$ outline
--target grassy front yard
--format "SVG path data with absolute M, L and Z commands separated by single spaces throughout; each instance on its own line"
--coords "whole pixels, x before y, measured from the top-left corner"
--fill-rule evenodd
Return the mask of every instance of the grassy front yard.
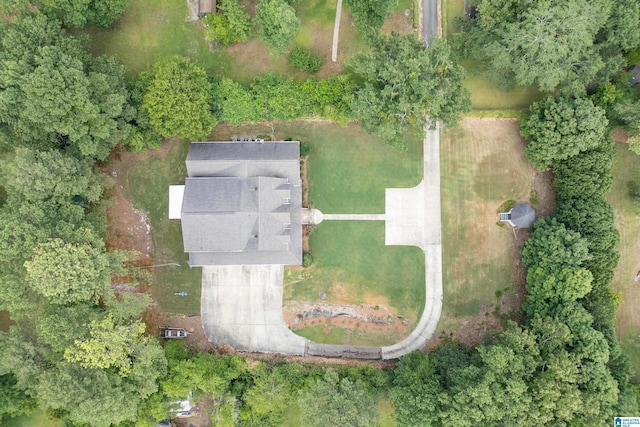
M 613 187 L 608 196 L 608 201 L 613 205 L 616 215 L 616 227 L 619 231 L 621 239 L 619 248 L 620 260 L 612 284 L 613 289 L 620 294 L 620 307 L 617 314 L 617 327 L 619 339 L 626 354 L 630 357 L 635 369 L 634 382 L 640 382 L 640 311 L 637 304 L 640 299 L 640 284 L 635 281 L 635 277 L 640 268 L 640 215 L 640 203 L 629 196 L 627 186 L 628 182 L 640 176 L 640 157 L 628 150 L 627 144 L 618 143 L 616 147 L 616 155 L 613 169 L 614 181 Z
M 345 304 L 369 304 L 383 306 L 393 313 L 409 321 L 408 331 L 412 330 L 421 314 L 425 301 L 424 288 L 425 284 L 424 255 L 420 248 L 405 246 L 384 246 L 384 221 L 328 221 L 322 223 L 310 238 L 310 248 L 314 258 L 314 265 L 307 270 L 287 269 L 285 284 L 285 300 Z M 363 324 L 345 328 L 325 323 L 295 331 L 301 335 L 319 342 L 341 343 L 345 342 L 362 345 L 386 345 L 395 343 L 401 338 L 396 330 L 389 330 L 388 333 L 368 331 Z M 319 292 L 326 292 L 326 300 L 319 298 Z
M 108 54 L 120 58 L 127 68 L 128 77 L 134 78 L 142 71 L 148 70 L 158 57 L 174 54 L 186 56 L 207 70 L 210 75 L 227 76 L 243 83 L 248 83 L 257 75 L 270 71 L 305 78 L 305 73 L 293 73 L 288 65 L 286 56 L 271 56 L 259 37 L 257 29 L 253 38 L 245 43 L 240 43 L 227 48 L 210 47 L 205 41 L 203 27 L 199 21 L 187 22 L 189 11 L 186 0 L 130 0 L 128 9 L 123 16 L 108 29 L 93 27 L 83 31 L 91 36 L 91 51 L 95 54 Z M 337 0 L 311 0 L 295 4 L 302 27 L 294 43 L 312 48 L 325 57 L 325 65 L 319 75 L 324 76 L 341 71 L 343 61 L 367 48 L 365 41 L 356 31 L 347 11 L 343 15 L 340 36 L 338 63 L 331 63 L 331 48 Z M 254 16 L 255 3 L 246 1 L 248 14 Z
M 388 247 L 384 245 L 384 223 L 380 221 L 333 222 L 328 221 L 321 224 L 310 238 L 310 249 L 315 259 L 314 266 L 306 272 L 296 269 L 288 269 L 285 284 L 285 301 L 297 301 L 351 304 L 369 303 L 383 305 L 414 323 L 419 318 L 424 304 L 424 254 L 416 247 Z M 345 128 L 325 121 L 296 121 L 275 124 L 276 138 L 307 141 L 312 147 L 308 165 L 309 203 L 325 213 L 384 213 L 384 188 L 416 186 L 422 178 L 422 143 L 416 138 L 410 141 L 408 153 L 401 153 L 389 147 L 379 139 L 366 134 L 359 126 L 351 125 Z M 369 332 L 353 327 L 342 328 L 335 325 L 321 328 L 316 325 L 296 332 L 315 340 L 336 343 L 348 341 L 353 344 L 394 343 L 399 335 Z M 266 124 L 234 127 L 218 125 L 211 136 L 212 140 L 226 140 L 234 136 L 246 137 L 270 134 L 270 129 Z M 321 300 L 317 294 L 322 291 L 327 293 L 327 300 Z M 303 273 L 310 273 L 310 277 L 302 278 Z
M 328 213 L 384 213 L 384 189 L 388 187 L 408 187 L 417 185 L 421 178 L 421 144 L 417 139 L 411 142 L 409 152 L 402 154 L 388 147 L 380 140 L 366 135 L 359 126 L 351 125 L 346 128 L 325 121 L 295 121 L 275 124 L 276 139 L 292 138 L 310 142 L 313 148 L 309 169 L 309 178 L 311 182 L 311 203 Z M 165 144 L 162 149 L 143 154 L 125 156 L 119 175 L 126 197 L 147 214 L 151 224 L 156 263 L 180 262 L 180 267 L 169 266 L 155 268 L 151 292 L 163 311 L 197 315 L 200 311 L 201 268 L 188 268 L 187 256 L 183 251 L 180 221 L 168 220 L 168 185 L 183 183 L 186 173 L 184 161 L 189 143 L 173 141 Z M 344 291 L 355 298 L 363 297 L 370 285 L 370 293 L 388 299 L 391 305 L 414 319 L 422 307 L 424 279 L 423 257 L 420 251 L 414 248 L 384 247 L 384 224 L 359 223 L 341 224 L 325 223 L 312 237 L 312 250 L 317 257 L 318 265 L 325 265 L 333 271 L 320 269 L 315 284 L 332 276 L 345 281 Z M 263 124 L 234 127 L 221 125 L 215 128 L 210 136 L 210 140 L 228 140 L 233 136 L 254 136 L 271 133 L 269 126 Z M 407 270 L 400 266 L 412 260 L 421 266 L 419 271 Z M 295 297 L 301 299 L 310 286 L 302 287 Z M 181 291 L 190 292 L 189 297 L 179 297 L 174 294 Z
M 341 214 L 346 213 L 360 213 L 367 214 L 384 213 L 384 196 L 385 188 L 398 187 L 412 187 L 418 184 L 422 178 L 422 142 L 415 138 L 409 140 L 409 149 L 407 153 L 401 153 L 387 145 L 378 138 L 367 134 L 357 125 L 351 124 L 344 128 L 329 121 L 294 121 L 275 124 L 276 139 L 290 139 L 309 142 L 312 147 L 308 168 L 309 192 L 309 203 L 325 213 Z M 234 136 L 247 137 L 259 135 L 270 135 L 270 128 L 265 124 L 236 126 L 217 126 L 210 136 L 213 140 L 227 140 Z
M 460 329 L 480 313 L 481 306 L 495 304 L 497 294 L 513 287 L 515 280 L 513 267 L 515 251 L 515 240 L 511 228 L 497 226 L 498 216 L 496 211 L 503 202 L 510 199 L 521 202 L 529 202 L 534 170 L 525 158 L 516 120 L 476 119 L 466 118 L 458 129 L 447 129 L 441 133 L 441 179 L 444 304 L 438 331 Z

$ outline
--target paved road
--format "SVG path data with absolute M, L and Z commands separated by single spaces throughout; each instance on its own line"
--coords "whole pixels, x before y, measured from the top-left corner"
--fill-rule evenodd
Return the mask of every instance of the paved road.
M 428 46 L 432 44 L 434 36 L 438 34 L 438 0 L 422 0 L 422 16 L 423 20 L 422 25 L 422 35 L 423 39 Z

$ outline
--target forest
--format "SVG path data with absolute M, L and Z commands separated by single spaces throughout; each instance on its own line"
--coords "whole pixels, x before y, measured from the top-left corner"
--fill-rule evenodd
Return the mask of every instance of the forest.
M 477 16 L 460 21 L 463 32 L 452 40 L 439 40 L 428 49 L 414 34 L 381 35 L 380 29 L 395 0 L 346 0 L 357 29 L 366 39 L 370 49 L 351 60 L 346 71 L 323 78 L 295 78 L 270 72 L 258 76 L 248 85 L 208 72 L 183 55 L 164 56 L 134 79 L 126 78 L 126 68 L 115 58 L 90 54 L 88 37 L 77 30 L 87 26 L 109 27 L 127 10 L 127 0 L 0 0 L 0 309 L 9 315 L 12 325 L 0 335 L 0 422 L 40 408 L 66 426 L 150 426 L 167 417 L 174 403 L 189 394 L 213 400 L 213 426 L 282 426 L 288 409 L 295 404 L 307 426 L 379 426 L 378 398 L 389 399 L 397 426 L 594 426 L 609 425 L 614 417 L 639 415 L 640 386 L 628 383 L 633 370 L 617 339 L 615 321 L 619 296 L 609 288 L 619 258 L 613 209 L 604 198 L 611 187 L 614 149 L 608 132 L 617 126 L 630 132 L 630 148 L 640 150 L 640 98 L 627 73 L 629 59 L 640 49 L 640 3 L 634 0 L 569 0 L 565 1 L 477 0 Z M 439 122 L 452 128 L 472 108 L 461 60 L 468 57 L 479 60 L 483 73 L 502 87 L 535 86 L 546 96 L 531 105 L 520 124 L 527 158 L 539 171 L 551 170 L 558 203 L 553 216 L 538 220 L 520 254 L 527 269 L 527 297 L 518 316 L 502 316 L 502 329 L 471 349 L 451 339 L 427 352 L 411 353 L 391 367 L 315 364 L 274 359 L 254 360 L 238 355 L 193 352 L 179 342 L 160 343 L 142 321 L 151 297 L 144 293 L 121 293 L 111 285 L 123 280 L 150 281 L 149 273 L 135 265 L 136 254 L 106 245 L 106 196 L 113 183 L 101 168 L 114 150 L 143 151 L 161 147 L 164 138 L 204 139 L 218 122 L 236 124 L 322 117 L 343 124 L 353 120 L 400 151 L 406 150 L 405 138 Z M 219 0 L 220 13 L 205 16 L 207 38 L 223 46 L 244 42 L 256 30 L 273 55 L 288 54 L 292 68 L 314 72 L 323 60 L 308 49 L 289 49 L 298 29 L 295 0 L 258 0 L 253 21 L 240 0 Z

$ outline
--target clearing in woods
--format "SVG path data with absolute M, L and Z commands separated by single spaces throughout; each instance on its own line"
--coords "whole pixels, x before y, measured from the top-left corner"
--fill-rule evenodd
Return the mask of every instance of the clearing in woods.
M 638 276 L 640 269 L 640 203 L 629 195 L 628 185 L 630 181 L 640 179 L 640 157 L 629 150 L 627 143 L 617 143 L 613 171 L 614 181 L 612 189 L 607 198 L 615 210 L 616 226 L 620 234 L 620 244 L 618 250 L 620 254 L 620 260 L 616 269 L 612 285 L 613 289 L 620 294 L 620 306 L 617 313 L 617 333 L 625 353 L 630 358 L 635 370 L 635 374 L 632 380 L 636 382 L 640 381 L 640 311 L 637 303 L 640 299 L 640 280 Z
M 533 205 L 538 217 L 549 214 L 553 207 L 554 196 L 547 175 L 536 172 L 523 155 L 524 142 L 520 136 L 518 122 L 510 119 L 487 119 L 465 118 L 458 128 L 443 130 L 441 138 L 441 174 L 443 267 L 444 293 L 443 312 L 435 337 L 442 334 L 451 335 L 469 345 L 481 341 L 485 333 L 495 332 L 498 321 L 491 315 L 498 303 L 502 311 L 516 315 L 524 296 L 524 272 L 519 263 L 519 248 L 528 236 L 528 230 L 513 231 L 508 225 L 499 226 L 497 210 L 507 200 L 530 203 L 532 199 L 538 201 Z

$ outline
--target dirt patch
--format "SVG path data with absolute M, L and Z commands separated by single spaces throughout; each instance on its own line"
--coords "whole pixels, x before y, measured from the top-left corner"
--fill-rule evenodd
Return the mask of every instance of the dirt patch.
M 413 28 L 412 19 L 410 10 L 399 12 L 393 12 L 385 21 L 382 27 L 381 32 L 384 34 L 390 34 L 394 32 L 402 34 L 412 32 L 417 32 L 418 30 Z
M 208 340 L 203 329 L 200 316 L 175 315 L 171 315 L 161 312 L 156 304 L 152 303 L 148 308 L 143 319 L 147 327 L 147 333 L 150 335 L 157 335 L 161 326 L 166 326 L 182 328 L 189 332 L 189 336 L 184 340 L 187 348 L 195 352 L 205 352 L 213 350 L 215 347 Z
M 193 22 L 198 20 L 199 6 L 199 0 L 187 0 L 188 13 L 187 22 Z
M 278 363 L 286 363 L 315 364 L 319 364 L 341 366 L 369 366 L 381 369 L 394 369 L 396 365 L 396 361 L 370 360 L 365 360 L 349 358 L 333 358 L 314 356 L 291 356 L 276 354 L 267 354 L 257 353 L 237 352 L 243 356 L 248 364 L 252 361 L 268 361 Z M 229 348 L 224 354 L 235 354 L 236 352 Z
M 615 128 L 610 134 L 612 138 L 615 142 L 624 143 L 626 143 L 629 137 L 629 135 L 627 131 L 622 128 Z
M 195 403 L 197 409 L 190 417 L 182 418 L 177 418 L 172 420 L 176 427 L 209 427 L 212 425 L 209 413 L 212 412 L 215 402 L 211 398 L 204 396 L 200 401 Z
M 283 313 L 285 321 L 289 328 L 293 330 L 299 330 L 310 326 L 325 325 L 327 329 L 324 334 L 330 334 L 332 326 L 347 329 L 347 338 L 345 344 L 349 344 L 351 332 L 362 331 L 396 337 L 398 341 L 407 336 L 414 326 L 415 320 L 398 316 L 396 310 L 390 306 L 387 299 L 378 295 L 366 294 L 364 303 L 358 305 L 338 303 L 317 303 L 290 301 L 286 302 L 283 307 Z M 353 301 L 353 297 L 346 293 L 344 284 L 335 282 L 331 288 L 332 300 L 337 299 L 341 301 Z
M 114 185 L 108 194 L 109 204 L 106 212 L 108 232 L 107 237 L 107 247 L 138 252 L 139 256 L 136 262 L 139 265 L 151 265 L 153 257 L 153 245 L 149 220 L 144 212 L 135 208 L 131 202 L 125 198 L 120 177 L 122 163 L 117 161 L 109 164 L 103 171 L 114 180 Z

